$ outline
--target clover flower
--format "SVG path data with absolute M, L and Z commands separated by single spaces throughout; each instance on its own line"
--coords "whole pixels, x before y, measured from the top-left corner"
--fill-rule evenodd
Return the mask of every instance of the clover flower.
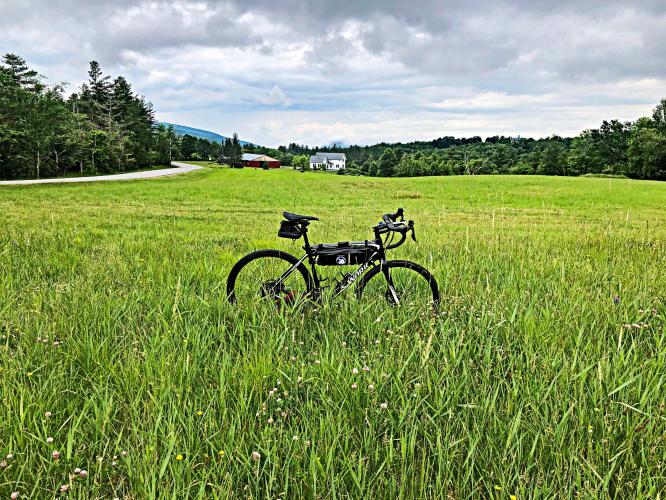
M 58 460 L 60 458 L 60 454 L 59 451 L 56 450 L 52 452 L 52 456 L 53 460 Z
M 46 442 L 48 444 L 49 444 L 53 443 L 54 439 L 53 437 L 47 437 Z
M 380 404 L 380 409 L 382 410 L 386 410 L 388 406 L 389 405 L 385 402 Z
M 261 458 L 261 454 L 257 451 L 253 451 L 251 455 L 252 460 L 256 462 L 258 462 Z

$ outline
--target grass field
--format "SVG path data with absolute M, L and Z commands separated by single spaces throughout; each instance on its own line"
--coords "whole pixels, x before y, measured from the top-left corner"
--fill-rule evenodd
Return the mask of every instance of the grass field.
M 72 498 L 219 497 L 256 498 L 567 498 L 664 498 L 666 486 L 666 184 L 628 180 L 499 176 L 380 179 L 278 171 L 210 169 L 156 181 L 0 188 L 0 461 L 0 499 L 17 490 L 23 498 L 52 498 L 66 484 Z M 418 261 L 434 272 L 443 295 L 442 313 L 435 319 L 408 316 L 401 308 L 358 306 L 351 294 L 316 311 L 269 315 L 231 309 L 225 302 L 224 283 L 230 267 L 243 254 L 256 248 L 277 248 L 300 254 L 299 244 L 276 238 L 281 209 L 318 215 L 310 234 L 315 242 L 368 238 L 380 215 L 401 206 L 417 224 L 418 244 L 408 241 L 394 256 Z M 69 479 L 75 468 L 86 469 L 88 477 Z

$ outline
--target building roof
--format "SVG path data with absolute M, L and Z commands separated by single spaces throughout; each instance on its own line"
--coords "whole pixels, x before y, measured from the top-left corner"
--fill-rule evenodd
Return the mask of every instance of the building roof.
M 247 153 L 243 153 L 242 156 L 242 160 L 245 161 L 252 161 L 264 155 L 259 154 Z
M 323 157 L 328 160 L 346 160 L 346 156 L 345 153 L 320 152 L 317 152 L 315 156 L 319 157 Z
M 242 157 L 242 161 L 268 161 L 266 162 L 275 161 L 280 161 L 276 159 L 271 157 L 264 154 L 244 153 L 243 153 Z

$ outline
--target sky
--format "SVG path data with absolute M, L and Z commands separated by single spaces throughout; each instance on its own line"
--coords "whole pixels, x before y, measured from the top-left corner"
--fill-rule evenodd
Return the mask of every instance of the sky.
M 201 128 L 227 135 L 237 132 L 241 138 L 270 147 L 293 142 L 310 145 L 357 144 L 434 139 L 443 136 L 505 135 L 526 137 L 571 136 L 611 118 L 630 120 L 649 115 L 660 99 L 666 97 L 666 0 L 509 0 L 505 1 L 353 0 L 200 0 L 0 0 L 0 53 L 18 53 L 52 82 L 66 82 L 71 93 L 87 78 L 88 61 L 97 60 L 108 75 L 126 75 L 136 91 L 152 102 L 159 120 Z

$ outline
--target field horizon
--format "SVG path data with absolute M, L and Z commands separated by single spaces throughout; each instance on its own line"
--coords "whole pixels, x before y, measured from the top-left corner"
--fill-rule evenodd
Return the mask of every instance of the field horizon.
M 64 489 L 75 498 L 392 498 L 660 498 L 666 491 L 666 278 L 666 183 L 630 179 L 505 175 L 398 178 L 356 177 L 282 170 L 208 168 L 157 180 L 0 187 L 0 275 L 0 498 L 18 490 L 23 498 L 54 497 Z M 301 243 L 277 238 L 282 209 L 320 217 L 309 228 L 314 243 L 367 239 L 382 215 L 400 207 L 416 222 L 417 244 L 410 240 L 388 257 L 413 260 L 432 271 L 439 283 L 443 304 L 437 317 L 415 316 L 381 302 L 359 305 L 351 292 L 318 308 L 270 314 L 228 306 L 224 283 L 231 267 L 244 253 L 270 247 L 301 255 Z

